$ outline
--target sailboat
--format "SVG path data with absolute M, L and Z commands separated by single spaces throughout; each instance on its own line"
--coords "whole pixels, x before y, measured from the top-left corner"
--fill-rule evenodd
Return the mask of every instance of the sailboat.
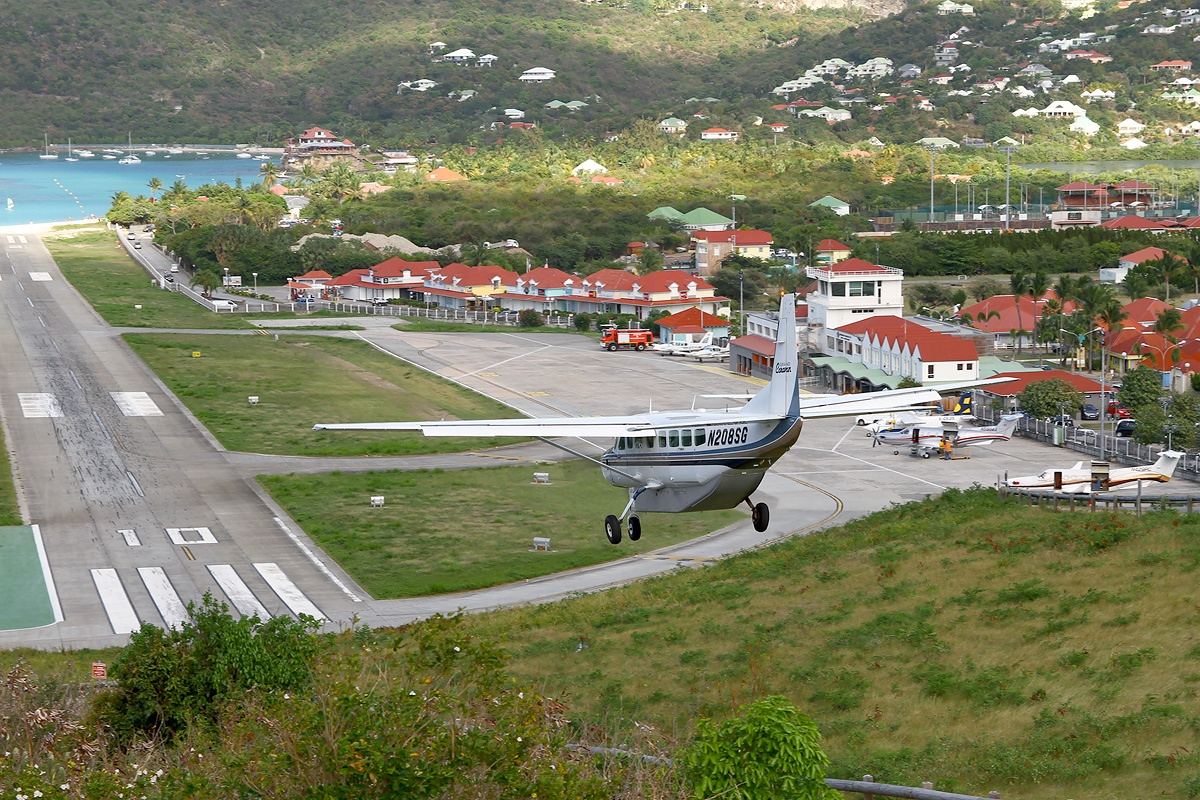
M 57 154 L 50 154 L 48 146 L 48 134 L 44 134 L 45 149 L 44 154 L 39 156 L 40 159 L 51 160 L 57 160 L 58 156 Z
M 136 156 L 132 151 L 131 134 L 130 131 L 128 142 L 128 153 L 125 157 L 120 159 L 117 163 L 124 165 L 141 164 L 141 159 Z
M 11 211 L 14 207 L 14 202 L 11 198 L 7 198 L 7 210 Z
M 71 140 L 69 136 L 68 143 L 68 155 L 65 161 L 72 162 L 77 162 L 79 159 L 73 155 L 72 148 Z

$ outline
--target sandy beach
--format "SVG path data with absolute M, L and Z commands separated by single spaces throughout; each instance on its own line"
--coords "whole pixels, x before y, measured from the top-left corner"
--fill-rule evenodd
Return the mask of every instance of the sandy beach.
M 28 234 L 43 235 L 61 229 L 92 227 L 103 227 L 106 222 L 102 219 L 95 219 L 91 220 L 67 221 L 35 223 L 0 225 L 0 235 Z

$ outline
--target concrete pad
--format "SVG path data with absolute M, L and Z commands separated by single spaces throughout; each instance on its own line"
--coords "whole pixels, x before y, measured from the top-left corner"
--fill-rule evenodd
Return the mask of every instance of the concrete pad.
M 14 527 L 0 527 L 0 630 L 17 630 L 52 625 L 62 619 L 61 612 L 57 610 L 57 599 L 36 526 L 18 526 Z

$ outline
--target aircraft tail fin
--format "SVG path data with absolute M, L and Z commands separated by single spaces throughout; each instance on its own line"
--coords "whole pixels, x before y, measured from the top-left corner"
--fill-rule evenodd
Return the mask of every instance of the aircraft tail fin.
M 1160 453 L 1159 457 L 1153 466 L 1156 472 L 1168 479 L 1172 476 L 1181 458 L 1184 454 L 1180 452 L 1167 450 Z
M 799 414 L 798 372 L 800 368 L 797 344 L 795 294 L 782 295 L 778 319 L 778 329 L 771 381 L 745 407 L 746 412 L 786 416 Z
M 967 391 L 962 393 L 951 413 L 953 416 L 964 416 L 973 414 L 973 396 L 971 392 Z

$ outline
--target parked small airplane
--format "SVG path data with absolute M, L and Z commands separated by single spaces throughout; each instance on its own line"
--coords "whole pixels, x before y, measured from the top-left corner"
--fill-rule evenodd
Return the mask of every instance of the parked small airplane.
M 700 409 L 604 417 L 316 424 L 314 430 L 392 430 L 419 431 L 428 436 L 533 437 L 598 465 L 606 482 L 627 490 L 629 501 L 620 515 L 607 515 L 604 530 L 612 545 L 621 542 L 623 521 L 628 517 L 629 538 L 635 542 L 642 534 L 639 512 L 682 512 L 733 508 L 744 502 L 751 507 L 754 529 L 765 532 L 769 522 L 769 506 L 750 500 L 768 470 L 799 438 L 804 418 L 880 413 L 938 401 L 938 391 L 921 387 L 868 394 L 800 396 L 798 386 L 799 363 L 795 324 L 795 295 L 782 296 L 771 381 L 742 407 L 717 411 Z M 570 448 L 550 437 L 615 438 L 615 444 L 598 459 Z M 953 389 L 1012 380 L 1003 378 L 942 387 Z
M 940 423 L 936 427 L 920 426 L 911 426 L 882 430 L 871 435 L 874 440 L 873 447 L 880 444 L 896 447 L 915 445 L 930 449 L 935 448 L 945 433 L 945 429 Z M 998 441 L 1009 441 L 1021 417 L 1014 415 L 1001 417 L 1001 422 L 993 426 L 960 428 L 955 437 L 955 446 L 986 446 Z
M 963 392 L 951 411 L 945 413 L 939 409 L 930 409 L 925 413 L 918 411 L 904 411 L 881 415 L 861 415 L 856 419 L 857 425 L 867 427 L 869 437 L 883 430 L 916 425 L 924 427 L 938 427 L 947 422 L 961 423 L 975 419 L 973 412 L 973 397 L 971 392 Z
M 687 342 L 660 342 L 651 346 L 653 350 L 663 356 L 682 356 L 713 348 L 713 333 L 708 330 L 700 340 Z
M 693 358 L 702 363 L 707 360 L 722 361 L 728 361 L 729 357 L 729 347 L 711 347 L 696 351 L 685 354 Z
M 1073 467 L 1062 469 L 1048 469 L 1036 475 L 1008 479 L 1005 485 L 1015 488 L 1055 488 L 1055 473 L 1061 473 L 1061 491 L 1069 493 L 1091 493 L 1091 469 L 1078 461 Z M 1155 463 L 1151 465 L 1112 469 L 1108 477 L 1109 488 L 1113 489 L 1140 481 L 1167 483 L 1171 478 L 1183 453 L 1174 451 L 1162 451 Z

